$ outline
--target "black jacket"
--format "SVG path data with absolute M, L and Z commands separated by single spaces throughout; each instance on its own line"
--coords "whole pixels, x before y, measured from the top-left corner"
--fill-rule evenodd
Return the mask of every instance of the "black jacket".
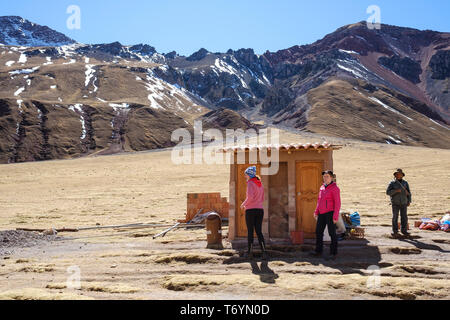
M 393 180 L 389 185 L 387 189 L 386 194 L 390 196 L 391 198 L 391 203 L 394 205 L 407 205 L 412 202 L 411 193 L 408 182 L 405 180 Z M 401 193 L 395 193 L 397 189 L 402 189 Z M 408 196 L 405 190 L 405 189 L 409 192 Z

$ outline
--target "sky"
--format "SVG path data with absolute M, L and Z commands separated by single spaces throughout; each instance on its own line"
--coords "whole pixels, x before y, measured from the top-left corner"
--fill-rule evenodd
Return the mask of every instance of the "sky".
M 253 48 L 258 55 L 268 51 L 276 51 L 298 45 L 313 43 L 342 26 L 360 21 L 366 20 L 372 15 L 366 12 L 369 5 L 377 5 L 380 9 L 381 23 L 421 29 L 428 29 L 450 33 L 450 0 L 426 0 L 318 0 L 312 1 L 300 0 L 110 0 L 0 0 L 0 16 L 15 15 L 49 27 L 65 34 L 78 42 L 89 44 L 98 43 L 107 43 L 118 41 L 126 45 L 142 43 L 153 45 L 161 54 L 175 50 L 182 55 L 190 55 L 203 47 L 212 52 L 225 52 L 229 49 Z M 67 20 L 72 16 L 66 12 L 70 5 L 77 5 L 80 10 L 80 29 L 68 29 Z

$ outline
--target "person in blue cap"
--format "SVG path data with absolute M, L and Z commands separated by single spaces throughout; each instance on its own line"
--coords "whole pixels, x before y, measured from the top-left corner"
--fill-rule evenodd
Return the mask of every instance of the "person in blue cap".
M 262 231 L 262 226 L 264 215 L 264 189 L 260 177 L 257 176 L 257 169 L 255 165 L 246 169 L 245 173 L 247 184 L 246 200 L 242 203 L 241 208 L 246 210 L 246 223 L 248 231 L 248 251 L 246 256 L 251 259 L 253 258 L 253 252 L 254 232 L 256 231 L 257 237 L 262 250 L 262 256 L 263 260 L 267 260 L 267 255 L 265 241 Z

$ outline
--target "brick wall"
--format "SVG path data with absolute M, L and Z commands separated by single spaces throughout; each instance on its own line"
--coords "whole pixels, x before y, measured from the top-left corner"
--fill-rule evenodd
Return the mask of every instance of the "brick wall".
M 222 218 L 228 218 L 229 208 L 229 203 L 226 197 L 221 197 L 221 193 L 191 193 L 187 195 L 187 209 L 186 220 L 187 222 L 194 218 L 200 209 L 203 209 L 202 213 L 206 213 L 210 211 L 214 211 L 220 214 Z

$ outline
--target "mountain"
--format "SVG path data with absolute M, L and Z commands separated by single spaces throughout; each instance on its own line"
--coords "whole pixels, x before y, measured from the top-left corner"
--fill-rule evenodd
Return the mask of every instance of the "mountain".
M 211 52 L 204 48 L 187 57 L 171 52 L 164 55 L 148 44 L 124 45 L 118 42 L 106 44 L 81 44 L 45 27 L 40 27 L 18 17 L 2 17 L 0 21 L 0 30 L 13 27 L 24 30 L 24 25 L 46 29 L 45 45 L 19 45 L 10 42 L 0 47 L 0 162 L 15 162 L 76 157 L 85 155 L 145 150 L 173 146 L 170 133 L 177 128 L 184 127 L 192 130 L 195 119 L 204 120 L 205 127 L 223 129 L 228 125 L 244 129 L 256 128 L 250 121 L 292 130 L 301 130 L 318 134 L 393 144 L 450 148 L 449 112 L 450 98 L 448 89 L 450 76 L 450 34 L 385 25 L 379 30 L 369 30 L 364 21 L 343 27 L 314 43 L 259 55 L 251 49 L 229 50 L 225 53 Z M 29 33 L 28 44 L 43 40 L 42 33 Z
M 47 27 L 36 24 L 17 16 L 4 16 L 0 18 L 0 43 L 6 45 L 29 46 L 27 47 L 36 46 L 61 46 L 75 43 L 75 41 L 62 34 Z
M 299 46 L 266 55 L 272 64 L 280 66 L 290 65 L 292 70 L 296 67 L 303 70 L 306 63 L 322 63 L 321 69 L 326 72 L 335 67 L 332 75 L 349 74 L 352 78 L 356 78 L 375 85 L 382 85 L 411 97 L 425 104 L 440 116 L 434 116 L 437 121 L 439 117 L 448 122 L 450 118 L 450 114 L 448 109 L 450 98 L 446 85 L 446 80 L 450 75 L 448 65 L 450 42 L 450 33 L 441 33 L 433 31 L 421 31 L 413 29 L 386 25 L 382 25 L 380 30 L 368 30 L 365 21 L 342 28 L 311 45 L 305 46 Z M 319 57 L 324 54 L 335 54 L 330 65 L 323 66 L 324 59 Z M 302 77 L 301 81 L 307 80 L 309 83 L 315 75 L 310 73 L 307 77 Z M 338 51 L 346 56 L 337 57 Z M 435 66 L 437 61 L 439 61 L 439 67 Z
M 213 129 L 217 129 L 225 133 L 227 129 L 237 130 L 241 129 L 245 131 L 248 130 L 253 129 L 257 132 L 263 126 L 252 123 L 243 117 L 238 113 L 232 110 L 224 108 L 219 108 L 208 113 L 197 119 L 202 121 L 203 130 Z

